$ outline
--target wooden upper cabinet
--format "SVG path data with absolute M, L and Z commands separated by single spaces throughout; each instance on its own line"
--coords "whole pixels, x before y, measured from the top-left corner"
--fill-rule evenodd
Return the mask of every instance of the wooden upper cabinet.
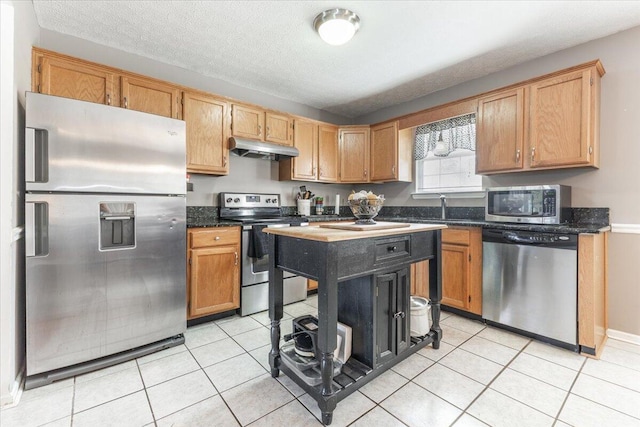
M 228 103 L 215 97 L 199 93 L 183 92 L 183 118 L 186 124 L 187 156 L 187 172 L 220 175 L 225 175 L 229 174 L 228 123 L 228 114 L 229 108 Z
M 265 120 L 264 110 L 238 104 L 233 104 L 232 109 L 232 134 L 235 136 L 262 140 L 264 135 L 264 118 Z
M 397 122 L 392 122 L 370 127 L 370 144 L 371 168 L 370 181 L 391 181 L 396 179 L 398 130 L 397 126 Z
M 293 163 L 292 179 L 301 180 L 315 181 L 317 176 L 318 146 L 318 126 L 313 122 L 300 119 L 294 120 L 294 145 L 299 151 L 299 156 L 292 159 Z
M 340 182 L 346 183 L 350 182 L 355 183 L 362 183 L 369 182 L 369 152 L 370 148 L 369 139 L 369 126 L 352 126 L 339 128 L 339 144 L 340 174 L 339 178 Z
M 293 123 L 290 117 L 285 115 L 269 112 L 265 112 L 265 122 L 266 126 L 265 141 L 286 145 L 293 145 Z
M 407 144 L 399 142 L 398 121 L 394 121 L 388 123 L 372 126 L 370 135 L 371 139 L 371 172 L 370 180 L 380 182 L 402 180 L 400 175 L 406 176 L 409 170 L 409 181 L 411 181 L 411 167 L 412 145 L 410 142 Z M 403 158 L 403 162 L 399 161 Z
M 590 166 L 599 168 L 599 134 L 600 80 L 605 71 L 598 60 L 551 74 L 546 78 L 537 79 L 527 84 L 479 99 L 477 122 L 477 172 L 483 174 Z
M 32 90 L 45 94 L 110 105 L 118 105 L 118 97 L 114 95 L 114 83 L 115 75 L 110 70 L 90 65 L 77 61 L 41 55 L 33 51 L 34 69 L 32 85 Z
M 479 99 L 476 128 L 476 167 L 477 173 L 502 172 L 523 169 L 524 149 L 524 88 L 522 87 Z
M 123 76 L 121 79 L 121 106 L 129 109 L 172 118 L 181 118 L 179 106 L 180 96 L 180 92 L 179 87 L 153 80 L 129 76 Z
M 281 159 L 279 163 L 279 180 L 319 181 L 324 182 L 338 182 L 338 127 L 303 119 L 297 118 L 294 121 L 294 146 L 299 150 L 299 155 L 293 158 Z
M 576 71 L 535 83 L 530 86 L 529 119 L 529 144 L 530 168 L 542 168 L 591 165 L 598 167 L 597 144 L 598 125 L 597 102 L 600 75 L 594 66 L 585 70 Z
M 233 104 L 232 109 L 232 135 L 234 136 L 260 140 L 289 146 L 293 145 L 293 121 L 289 116 L 272 112 L 266 111 L 258 107 L 239 104 Z
M 324 124 L 318 127 L 318 169 L 317 180 L 323 182 L 338 182 L 339 149 L 338 142 L 338 127 Z

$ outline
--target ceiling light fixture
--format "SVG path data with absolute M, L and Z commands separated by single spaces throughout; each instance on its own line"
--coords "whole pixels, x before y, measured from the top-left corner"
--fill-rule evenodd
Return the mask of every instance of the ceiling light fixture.
M 340 8 L 335 8 L 323 12 L 316 16 L 314 20 L 314 27 L 322 39 L 328 44 L 336 46 L 342 45 L 348 42 L 355 34 L 359 28 L 360 18 L 353 12 L 349 10 Z

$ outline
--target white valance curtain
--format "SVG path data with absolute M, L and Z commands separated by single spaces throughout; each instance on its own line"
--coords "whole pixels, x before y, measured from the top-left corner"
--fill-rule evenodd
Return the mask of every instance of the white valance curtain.
M 429 152 L 433 152 L 434 156 L 445 157 L 457 149 L 476 150 L 476 118 L 475 114 L 469 114 L 439 121 L 420 126 L 416 129 L 414 157 L 415 160 L 421 160 L 426 158 Z

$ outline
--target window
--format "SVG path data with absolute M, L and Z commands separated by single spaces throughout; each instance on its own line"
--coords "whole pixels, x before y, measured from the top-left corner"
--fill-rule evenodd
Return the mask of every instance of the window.
M 482 176 L 475 173 L 476 137 L 476 119 L 475 114 L 469 114 L 416 127 L 415 144 L 416 178 L 416 193 L 470 192 L 482 190 Z

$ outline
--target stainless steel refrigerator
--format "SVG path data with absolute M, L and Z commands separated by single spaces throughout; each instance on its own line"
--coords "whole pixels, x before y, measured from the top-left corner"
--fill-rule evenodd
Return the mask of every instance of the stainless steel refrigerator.
M 186 214 L 185 125 L 182 121 L 120 108 L 34 93 L 26 94 L 25 174 L 26 187 L 25 222 L 26 252 L 26 388 L 31 388 L 184 342 L 183 333 L 186 328 Z

